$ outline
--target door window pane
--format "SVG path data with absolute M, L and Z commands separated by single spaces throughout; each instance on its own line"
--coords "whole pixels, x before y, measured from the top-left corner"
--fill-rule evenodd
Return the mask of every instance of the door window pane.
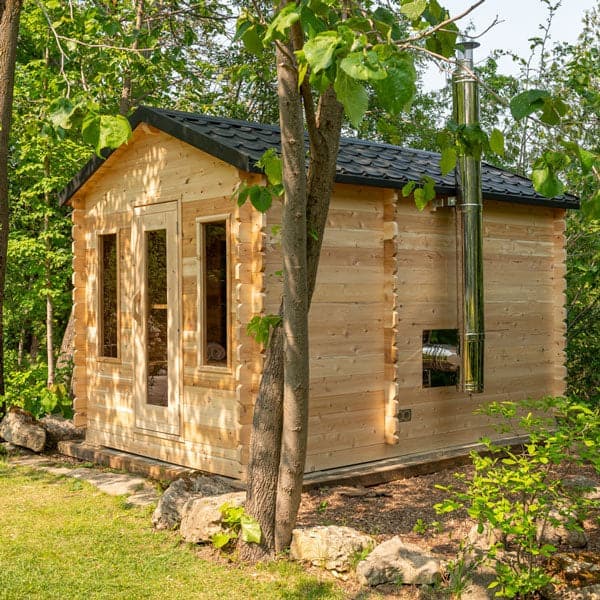
M 167 243 L 166 230 L 145 231 L 146 265 L 146 331 L 147 373 L 147 404 L 162 406 L 168 406 L 168 315 L 167 292 Z
M 227 274 L 228 270 L 227 251 L 227 232 L 226 221 L 207 223 L 202 224 L 204 280 L 203 291 L 204 317 L 202 325 L 204 330 L 204 356 L 205 364 L 217 366 L 227 366 L 228 360 L 228 289 Z
M 100 356 L 117 358 L 118 354 L 118 277 L 117 254 L 117 233 L 99 235 L 98 245 L 100 264 L 100 282 L 99 335 L 100 344 L 99 351 Z

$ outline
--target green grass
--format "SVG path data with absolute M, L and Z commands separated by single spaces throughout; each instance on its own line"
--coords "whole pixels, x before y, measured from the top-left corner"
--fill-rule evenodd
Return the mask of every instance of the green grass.
M 109 497 L 83 482 L 27 469 L 10 467 L 0 457 L 0 599 L 124 599 L 220 599 L 272 598 L 312 600 L 344 598 L 343 593 L 331 581 L 321 581 L 304 573 L 301 566 L 284 561 L 265 566 L 223 565 L 200 560 L 193 545 L 182 544 L 174 533 L 152 531 L 149 510 L 125 507 L 121 499 Z

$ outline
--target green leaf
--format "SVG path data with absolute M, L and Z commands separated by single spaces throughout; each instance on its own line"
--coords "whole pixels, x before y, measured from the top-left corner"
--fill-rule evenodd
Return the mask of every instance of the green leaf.
M 347 116 L 353 126 L 358 127 L 368 107 L 368 95 L 366 90 L 363 85 L 347 76 L 344 71 L 339 70 L 334 85 L 334 89 L 338 99 L 344 107 Z
M 286 5 L 275 17 L 267 28 L 263 39 L 265 43 L 269 43 L 276 39 L 285 39 L 285 34 L 290 27 L 300 19 L 300 8 L 294 3 Z
M 261 540 L 261 529 L 259 523 L 252 517 L 246 514 L 245 514 L 240 517 L 241 531 L 241 536 L 243 541 L 249 543 L 254 543 L 259 544 Z
M 302 5 L 300 13 L 300 20 L 304 31 L 309 38 L 311 38 L 327 29 L 325 25 L 307 5 Z
M 412 193 L 416 186 L 416 182 L 414 181 L 409 181 L 408 183 L 404 185 L 402 189 L 402 193 L 403 197 L 407 197 Z
M 217 532 L 211 537 L 211 542 L 214 547 L 218 549 L 225 547 L 229 542 L 236 538 L 235 536 L 229 533 L 225 532 Z
M 339 44 L 343 43 L 343 39 L 334 31 L 327 31 L 319 34 L 305 43 L 303 49 L 306 59 L 314 73 L 327 69 L 333 62 L 334 54 Z
M 553 169 L 547 166 L 542 166 L 533 169 L 531 178 L 533 182 L 534 188 L 537 192 L 549 198 L 561 195 L 564 190 L 564 186 L 557 176 Z
M 263 168 L 268 180 L 271 185 L 278 185 L 282 183 L 282 162 L 275 149 L 271 148 L 265 152 L 257 162 L 257 166 Z
M 249 196 L 249 194 L 251 187 L 243 183 L 237 191 L 237 203 L 239 207 L 243 206 L 247 200 Z M 234 198 L 236 194 L 234 191 Z
M 440 168 L 442 175 L 446 175 L 452 171 L 455 168 L 457 160 L 457 153 L 455 147 L 447 147 L 442 149 L 440 163 Z
M 492 131 L 489 139 L 490 149 L 496 154 L 500 156 L 504 156 L 504 137 L 503 133 L 499 130 L 495 128 Z
M 84 141 L 94 146 L 97 155 L 101 156 L 101 150 L 105 148 L 109 148 L 113 149 L 118 147 L 129 139 L 131 135 L 131 128 L 128 120 L 124 117 L 120 115 L 98 115 L 90 112 L 83 120 L 82 131 L 82 136 Z
M 271 329 L 275 327 L 281 323 L 281 317 L 277 315 L 271 315 L 259 316 L 257 315 L 252 318 L 248 324 L 246 330 L 249 335 L 254 338 L 257 343 L 264 345 L 268 342 Z
M 270 191 L 266 187 L 260 186 L 254 186 L 250 188 L 249 197 L 252 204 L 257 210 L 264 213 L 271 207 L 272 203 L 272 196 Z
M 257 25 L 251 25 L 240 36 L 245 47 L 247 51 L 253 54 L 257 55 L 261 53 L 264 47 L 261 34 L 262 34 Z
M 386 79 L 386 72 L 379 67 L 374 68 L 365 62 L 365 55 L 361 52 L 354 52 L 346 56 L 339 64 L 340 68 L 346 72 L 346 74 L 355 79 L 365 81 Z
M 425 194 L 423 188 L 417 188 L 414 192 L 414 198 L 415 204 L 418 210 L 421 211 L 427 206 L 428 202 L 425 197 Z
M 58 98 L 49 106 L 49 119 L 54 127 L 60 127 L 64 129 L 68 129 L 72 126 L 71 122 L 71 118 L 76 108 L 74 104 L 68 98 Z
M 417 76 L 413 59 L 409 54 L 404 54 L 396 56 L 386 64 L 387 76 L 385 79 L 373 81 L 372 84 L 377 96 L 377 98 L 382 107 L 392 115 L 396 115 L 409 106 L 416 94 L 416 80 Z
M 528 116 L 538 110 L 543 109 L 544 105 L 544 99 L 549 97 L 550 95 L 546 90 L 533 89 L 521 93 L 513 97 L 510 102 L 510 109 L 514 119 L 516 120 L 520 120 Z
M 599 155 L 597 155 L 578 146 L 578 155 L 584 174 L 590 173 L 595 162 L 600 159 Z
M 415 0 L 403 5 L 400 9 L 401 13 L 407 16 L 411 20 L 416 20 L 422 15 L 425 10 L 427 6 L 427 0 Z

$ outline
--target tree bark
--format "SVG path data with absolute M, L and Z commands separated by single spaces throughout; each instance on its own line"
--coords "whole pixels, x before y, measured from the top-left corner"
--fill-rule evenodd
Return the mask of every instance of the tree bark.
M 260 524 L 262 536 L 261 544 L 249 544 L 241 543 L 239 550 L 241 559 L 255 562 L 266 557 L 275 550 L 275 531 L 276 497 L 281 446 L 281 439 L 283 416 L 283 327 L 279 325 L 273 330 L 267 347 L 259 389 L 254 408 L 247 481 L 246 511 L 255 517 Z
M 4 292 L 8 243 L 9 222 L 8 154 L 9 150 L 9 138 L 11 126 L 16 52 L 20 14 L 23 0 L 0 0 L 0 395 L 4 395 L 5 390 L 4 379 L 4 333 L 3 326 Z M 4 412 L 4 404 L 0 402 L 0 417 Z
M 52 251 L 52 246 L 49 234 L 49 214 L 51 201 L 50 194 L 46 191 L 44 195 L 46 210 L 44 217 L 43 229 L 46 254 L 44 267 L 45 271 L 46 301 L 46 339 L 47 361 L 47 386 L 50 387 L 54 385 L 55 379 L 54 347 L 53 321 L 54 317 L 53 312 L 53 305 L 51 291 L 51 265 L 50 254 Z M 47 153 L 44 159 L 44 177 L 50 178 L 50 158 Z
M 126 116 L 131 108 L 132 102 L 132 90 L 133 82 L 130 68 L 127 69 L 124 75 L 119 108 L 119 114 Z M 142 28 L 145 4 L 145 0 L 137 0 L 136 5 L 136 16 L 133 33 L 135 37 L 131 47 L 134 51 L 138 49 L 139 45 L 138 36 Z
M 281 328 L 274 329 L 267 349 L 259 391 L 255 402 L 248 469 L 246 510 L 257 519 L 260 524 L 263 537 L 261 546 L 253 544 L 241 544 L 240 549 L 241 559 L 257 561 L 275 550 L 275 510 L 283 415 L 283 346 Z M 314 291 L 322 242 L 334 180 L 343 114 L 343 106 L 338 102 L 333 89 L 328 89 L 320 98 L 316 113 L 313 100 L 308 90 L 303 90 L 304 106 L 309 133 L 310 157 L 308 176 L 307 226 L 313 235 L 306 235 L 307 253 L 307 290 L 309 306 Z
M 282 440 L 277 492 L 275 538 L 275 549 L 278 553 L 289 545 L 300 501 L 306 452 L 308 416 L 309 376 L 308 332 L 308 313 L 306 219 L 307 187 L 302 102 L 298 87 L 298 71 L 291 44 L 286 47 L 277 43 L 276 51 L 283 173 L 284 198 L 282 214 L 283 296 L 284 376 Z

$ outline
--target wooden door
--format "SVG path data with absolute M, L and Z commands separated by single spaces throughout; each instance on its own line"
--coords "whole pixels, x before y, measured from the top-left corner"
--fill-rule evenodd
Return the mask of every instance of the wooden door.
M 179 254 L 177 216 L 177 202 L 135 208 L 132 230 L 132 246 L 134 266 L 133 327 L 134 367 L 134 388 L 136 427 L 155 432 L 178 435 L 180 431 L 180 379 L 181 357 L 180 333 Z

